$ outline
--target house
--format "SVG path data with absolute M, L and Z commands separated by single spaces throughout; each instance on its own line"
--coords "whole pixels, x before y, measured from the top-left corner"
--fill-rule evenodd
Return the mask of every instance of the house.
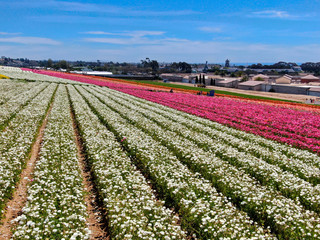
M 260 91 L 262 88 L 263 82 L 261 81 L 248 81 L 244 82 L 238 84 L 238 89 L 247 90 L 251 90 Z
M 266 86 L 266 91 L 270 91 L 278 93 L 295 94 L 297 94 L 308 95 L 309 87 L 305 86 L 295 86 L 283 84 L 272 84 L 274 85 L 270 85 Z
M 164 80 L 170 81 L 173 82 L 182 82 L 183 78 L 182 76 L 170 74 L 161 74 L 160 77 Z
M 214 84 L 217 86 L 224 87 L 233 88 L 237 88 L 238 86 L 239 79 L 225 79 L 221 81 L 218 81 Z
M 293 81 L 292 80 L 291 76 L 287 75 L 285 75 L 281 77 L 276 79 L 276 83 L 279 84 L 289 84 Z
M 210 82 L 209 85 L 218 86 L 217 84 L 222 81 L 223 81 L 227 80 L 223 78 L 210 78 Z
M 309 95 L 314 96 L 320 97 L 320 88 L 312 87 L 309 89 Z
M 301 72 L 302 70 L 303 69 L 299 66 L 293 66 L 292 69 L 296 72 Z
M 252 79 L 253 81 L 257 81 L 262 80 L 266 82 L 269 80 L 269 76 L 262 74 L 257 74 L 259 75 L 255 75 Z
M 301 83 L 301 76 L 300 75 L 294 76 L 286 75 L 291 77 L 291 83 Z
M 301 77 L 301 83 L 318 82 L 320 82 L 320 79 L 319 78 L 312 75 L 306 75 L 308 76 Z

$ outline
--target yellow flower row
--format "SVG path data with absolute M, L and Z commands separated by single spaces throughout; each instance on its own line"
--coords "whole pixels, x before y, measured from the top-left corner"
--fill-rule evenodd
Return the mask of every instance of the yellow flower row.
M 11 79 L 9 77 L 4 75 L 0 74 L 0 79 Z

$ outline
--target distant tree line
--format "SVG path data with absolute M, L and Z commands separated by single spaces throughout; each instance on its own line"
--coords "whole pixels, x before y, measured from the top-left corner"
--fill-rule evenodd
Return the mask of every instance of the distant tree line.
M 264 65 L 260 63 L 249 65 L 248 68 L 253 69 L 290 69 L 295 66 L 299 66 L 295 63 L 291 62 L 287 63 L 287 62 L 280 61 L 280 62 L 270 65 Z
M 303 71 L 313 73 L 316 75 L 320 75 L 320 62 L 315 63 L 311 62 L 307 62 L 300 65 L 300 66 Z
M 41 67 L 57 69 L 66 69 L 67 71 L 89 69 L 99 71 L 109 71 L 115 74 L 122 74 L 126 75 L 135 74 L 150 74 L 157 75 L 163 73 L 191 73 L 193 68 L 197 69 L 203 65 L 199 64 L 191 64 L 184 62 L 176 62 L 161 64 L 156 60 L 152 60 L 148 58 L 142 60 L 138 63 L 129 63 L 125 62 L 121 63 L 117 62 L 101 62 L 100 60 L 94 61 L 78 61 L 56 60 L 49 59 L 47 60 L 31 60 L 27 58 L 18 58 L 14 59 L 9 57 L 0 57 L 0 65 L 20 67 Z M 260 63 L 249 65 L 244 72 L 244 66 L 237 66 L 238 71 L 231 73 L 226 70 L 228 69 L 222 69 L 220 65 L 216 65 L 207 70 L 210 72 L 220 76 L 243 77 L 250 74 L 255 74 L 257 69 L 284 69 L 284 71 L 270 72 L 270 74 L 281 74 L 286 73 L 285 70 L 299 65 L 293 62 L 287 62 L 281 61 L 277 63 L 269 65 L 262 64 Z M 303 71 L 313 73 L 316 75 L 320 75 L 320 62 L 307 62 L 300 65 Z
M 141 64 L 146 71 L 148 72 L 152 71 L 150 72 L 154 75 L 158 74 L 159 68 L 159 63 L 155 60 L 151 60 L 148 58 L 144 59 L 146 60 L 141 60 Z
M 192 66 L 189 64 L 185 62 L 174 62 L 172 63 L 165 66 L 167 67 L 163 68 L 167 71 L 165 72 L 170 72 L 175 73 L 173 72 L 186 73 L 191 73 L 192 71 Z

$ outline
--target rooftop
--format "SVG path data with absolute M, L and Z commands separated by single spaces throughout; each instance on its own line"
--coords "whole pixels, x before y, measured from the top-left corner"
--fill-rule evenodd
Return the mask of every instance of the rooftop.
M 257 86 L 263 84 L 263 82 L 259 81 L 248 81 L 240 83 L 239 84 L 239 85 L 244 86 Z
M 301 78 L 302 79 L 312 79 L 319 80 L 319 78 L 312 75 L 308 75 Z

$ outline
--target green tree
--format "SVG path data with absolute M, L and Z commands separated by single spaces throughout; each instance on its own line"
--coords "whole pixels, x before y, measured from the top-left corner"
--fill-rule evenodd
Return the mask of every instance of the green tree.
M 264 81 L 264 79 L 260 77 L 258 77 L 254 79 L 256 80 L 254 81 Z
M 242 77 L 240 81 L 240 82 L 244 82 L 249 80 L 249 77 L 246 75 Z
M 49 58 L 47 62 L 47 67 L 49 68 L 53 67 L 53 63 L 52 59 Z
M 69 65 L 67 61 L 65 60 L 61 60 L 57 62 L 54 66 L 55 69 L 69 69 Z
M 157 61 L 155 60 L 151 60 L 148 58 L 144 59 L 146 60 L 141 60 L 141 63 L 143 67 L 147 69 L 150 68 L 152 70 L 152 74 L 154 74 L 154 75 L 158 73 L 159 69 L 159 65 Z

